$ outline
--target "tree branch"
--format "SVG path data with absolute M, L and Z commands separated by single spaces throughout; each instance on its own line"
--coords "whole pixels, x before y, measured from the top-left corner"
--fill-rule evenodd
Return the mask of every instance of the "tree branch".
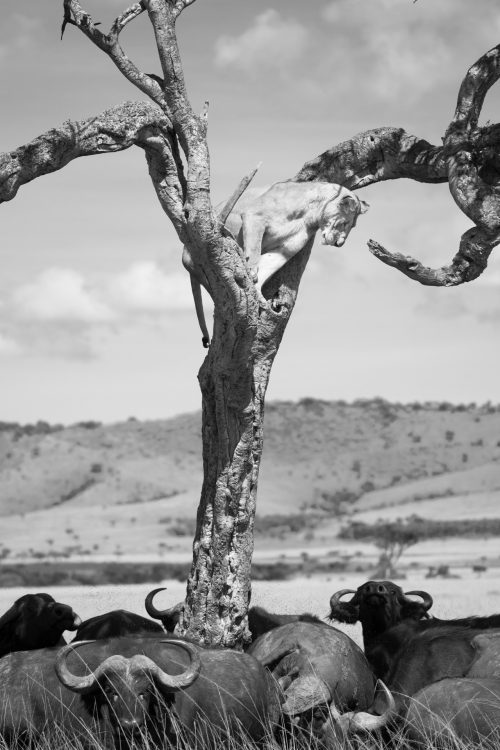
M 353 190 L 380 181 L 405 177 L 422 182 L 448 182 L 451 194 L 460 209 L 476 224 L 462 236 L 458 252 L 449 265 L 434 269 L 426 266 L 411 256 L 390 252 L 373 239 L 369 241 L 368 246 L 373 255 L 383 262 L 422 284 L 436 286 L 451 286 L 474 280 L 485 270 L 489 256 L 495 246 L 500 243 L 500 125 L 478 128 L 477 124 L 486 94 L 500 76 L 500 44 L 480 58 L 468 71 L 460 87 L 455 114 L 445 134 L 442 147 L 436 147 L 399 129 L 385 127 L 362 133 L 324 153 L 304 165 L 294 178 L 298 181 L 321 180 L 340 183 Z
M 371 253 L 384 263 L 400 271 L 411 279 L 428 286 L 455 286 L 476 279 L 486 268 L 489 255 L 500 240 L 500 236 L 492 237 L 474 226 L 463 234 L 458 252 L 454 257 L 450 265 L 435 269 L 425 266 L 413 257 L 404 255 L 400 253 L 391 253 L 376 241 L 369 239 L 368 244 Z
M 171 126 L 170 122 L 164 113 L 156 105 L 146 102 L 126 102 L 80 122 L 68 121 L 56 128 L 50 130 L 11 152 L 0 154 L 0 203 L 13 199 L 21 186 L 39 177 L 59 170 L 78 157 L 125 150 L 136 144 L 144 149 L 153 148 L 151 140 L 153 132 L 168 132 Z M 162 157 L 167 160 L 165 152 Z
M 462 211 L 476 224 L 490 234 L 497 234 L 500 230 L 500 197 L 499 182 L 483 181 L 481 169 L 484 165 L 484 155 L 478 147 L 478 139 L 482 132 L 477 130 L 477 124 L 485 97 L 489 89 L 500 77 L 500 44 L 480 58 L 468 71 L 460 88 L 455 114 L 446 132 L 444 139 L 444 149 L 450 154 L 447 163 L 450 191 L 455 201 Z
M 235 205 L 254 177 L 260 167 L 262 162 L 260 162 L 254 169 L 241 180 L 237 187 L 226 202 L 219 214 L 219 221 L 224 226 Z
M 176 0 L 178 1 L 174 2 L 173 11 L 174 17 L 177 18 L 184 9 L 195 2 L 195 0 Z
M 81 6 L 79 0 L 64 0 L 64 18 L 62 26 L 61 37 L 67 24 L 76 26 L 100 49 L 107 54 L 124 76 L 134 85 L 165 110 L 166 108 L 166 101 L 161 87 L 157 80 L 139 70 L 135 64 L 125 54 L 118 41 L 120 33 L 126 25 L 140 15 L 146 8 L 146 0 L 134 4 L 120 15 L 114 22 L 108 35 L 100 31 L 90 15 Z
M 293 178 L 297 181 L 324 181 L 341 184 L 353 190 L 381 181 L 403 178 L 409 178 L 420 182 L 433 183 L 445 182 L 447 178 L 446 163 L 442 148 L 433 146 L 424 140 L 408 134 L 402 128 L 382 127 L 358 134 L 348 141 L 342 142 L 305 164 Z

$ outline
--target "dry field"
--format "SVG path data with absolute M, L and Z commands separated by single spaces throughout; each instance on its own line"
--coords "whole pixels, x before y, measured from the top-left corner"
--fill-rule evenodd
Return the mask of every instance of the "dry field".
M 479 577 L 467 570 L 457 571 L 463 577 L 455 579 L 426 579 L 421 575 L 412 576 L 400 582 L 405 590 L 424 589 L 434 597 L 433 615 L 444 617 L 456 617 L 474 614 L 486 614 L 500 611 L 500 569 L 487 571 Z M 308 611 L 321 617 L 327 615 L 329 598 L 333 592 L 342 588 L 355 588 L 367 579 L 357 575 L 343 575 L 339 576 L 300 578 L 282 582 L 257 582 L 253 583 L 252 604 L 258 604 L 276 612 L 289 613 Z M 185 585 L 175 581 L 155 581 L 150 584 L 121 586 L 89 587 L 53 587 L 46 590 L 59 601 L 70 604 L 83 619 L 114 609 L 122 608 L 145 615 L 144 600 L 147 593 L 153 588 L 162 585 L 167 587 L 167 591 L 158 596 L 157 602 L 159 607 L 172 605 L 184 597 Z M 10 588 L 0 591 L 0 613 L 4 612 L 16 598 L 35 589 Z M 359 643 L 361 642 L 360 626 L 340 625 L 343 630 Z

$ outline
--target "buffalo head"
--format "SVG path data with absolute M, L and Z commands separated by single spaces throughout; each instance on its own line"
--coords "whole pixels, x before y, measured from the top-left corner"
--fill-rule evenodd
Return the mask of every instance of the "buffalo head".
M 177 624 L 178 624 L 181 612 L 183 607 L 183 603 L 179 603 L 169 608 L 161 610 L 157 609 L 153 602 L 154 597 L 160 592 L 166 590 L 166 588 L 157 588 L 148 593 L 145 600 L 145 608 L 149 616 L 162 622 L 163 626 L 168 633 L 173 633 Z
M 330 600 L 330 608 L 329 619 L 351 624 L 360 621 L 364 627 L 376 632 L 382 632 L 406 619 L 419 620 L 428 616 L 428 611 L 433 603 L 432 597 L 425 591 L 415 591 L 403 592 L 402 588 L 390 581 L 367 581 L 356 590 L 344 589 L 333 594 Z M 349 601 L 341 601 L 347 594 L 354 594 Z M 418 596 L 421 600 L 414 600 L 409 596 Z
M 130 657 L 116 654 L 107 657 L 90 673 L 83 675 L 72 674 L 67 664 L 68 656 L 84 646 L 90 647 L 96 641 L 83 641 L 65 646 L 58 652 L 55 662 L 55 671 L 61 683 L 70 690 L 83 696 L 91 696 L 94 700 L 99 712 L 105 711 L 116 738 L 129 736 L 142 731 L 147 725 L 157 701 L 161 696 L 191 685 L 198 677 L 201 667 L 199 651 L 195 645 L 184 641 L 165 639 L 157 643 L 176 645 L 186 651 L 190 658 L 190 665 L 180 674 L 174 675 L 166 672 L 152 659 L 142 654 L 136 654 Z
M 75 613 L 70 606 L 55 601 L 53 597 L 45 593 L 38 593 L 25 595 L 16 600 L 9 610 L 0 619 L 0 656 L 16 651 L 30 650 L 59 645 L 64 642 L 62 635 L 65 630 L 76 630 L 81 623 L 81 619 Z

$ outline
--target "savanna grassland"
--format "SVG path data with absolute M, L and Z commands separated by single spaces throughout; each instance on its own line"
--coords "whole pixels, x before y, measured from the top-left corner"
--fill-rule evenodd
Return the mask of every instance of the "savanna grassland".
M 325 573 L 369 573 L 380 552 L 372 542 L 352 539 L 338 533 L 353 521 L 372 524 L 380 520 L 418 518 L 462 523 L 456 536 L 422 539 L 403 556 L 404 565 L 423 570 L 429 565 L 496 565 L 500 558 L 500 407 L 441 403 L 392 404 L 381 399 L 361 400 L 351 403 L 304 399 L 298 402 L 270 402 L 266 408 L 265 443 L 260 477 L 256 525 L 255 565 L 281 562 L 293 567 L 293 574 L 317 572 L 320 559 Z M 38 423 L 34 425 L 0 424 L 0 557 L 3 561 L 3 585 L 22 585 L 27 579 L 5 566 L 36 560 L 40 572 L 45 561 L 58 560 L 70 565 L 153 562 L 184 566 L 179 569 L 149 568 L 135 582 L 167 577 L 184 578 L 185 567 L 189 564 L 196 511 L 201 482 L 201 416 L 197 412 L 166 420 L 142 422 L 132 418 L 123 423 L 104 425 L 90 421 L 67 427 Z M 127 571 L 122 564 L 103 581 L 127 581 Z M 84 573 L 58 577 L 58 583 L 97 579 Z M 475 522 L 483 522 L 478 534 Z M 265 570 L 255 577 L 268 577 Z

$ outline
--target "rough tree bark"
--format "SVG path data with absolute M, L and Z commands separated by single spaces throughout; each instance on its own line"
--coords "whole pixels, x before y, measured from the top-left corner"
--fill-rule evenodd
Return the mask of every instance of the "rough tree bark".
M 77 27 L 110 58 L 125 77 L 150 98 L 152 102 L 126 102 L 85 121 L 65 123 L 12 152 L 0 156 L 0 202 L 13 199 L 21 185 L 62 167 L 80 156 L 118 151 L 134 146 L 144 149 L 150 174 L 159 202 L 189 251 L 196 269 L 206 278 L 214 304 L 214 331 L 211 345 L 199 374 L 203 402 L 202 424 L 204 476 L 193 548 L 193 561 L 179 629 L 205 643 L 240 647 L 248 635 L 246 619 L 251 587 L 250 576 L 257 483 L 263 440 L 264 401 L 272 364 L 294 306 L 300 281 L 312 246 L 306 247 L 269 282 L 266 293 L 275 305 L 260 303 L 240 249 L 224 228 L 210 202 L 210 167 L 207 143 L 207 107 L 199 116 L 193 112 L 188 99 L 175 33 L 176 18 L 195 0 L 140 0 L 122 13 L 114 22 L 108 34 L 102 33 L 77 0 L 64 0 L 63 34 L 68 25 Z M 459 93 L 457 109 L 439 148 L 396 128 L 384 127 L 362 133 L 305 164 L 293 179 L 300 181 L 331 181 L 356 189 L 382 180 L 406 178 L 433 183 L 448 181 L 456 203 L 476 225 L 463 235 L 459 249 L 450 266 L 434 271 L 408 256 L 389 252 L 372 240 L 369 249 L 383 261 L 424 284 L 451 285 L 475 279 L 484 269 L 490 252 L 499 241 L 499 157 L 500 125 L 477 127 L 484 96 L 500 74 L 500 47 L 495 48 L 482 57 L 467 73 Z M 146 11 L 154 33 L 164 79 L 141 72 L 125 54 L 118 41 L 122 28 Z

